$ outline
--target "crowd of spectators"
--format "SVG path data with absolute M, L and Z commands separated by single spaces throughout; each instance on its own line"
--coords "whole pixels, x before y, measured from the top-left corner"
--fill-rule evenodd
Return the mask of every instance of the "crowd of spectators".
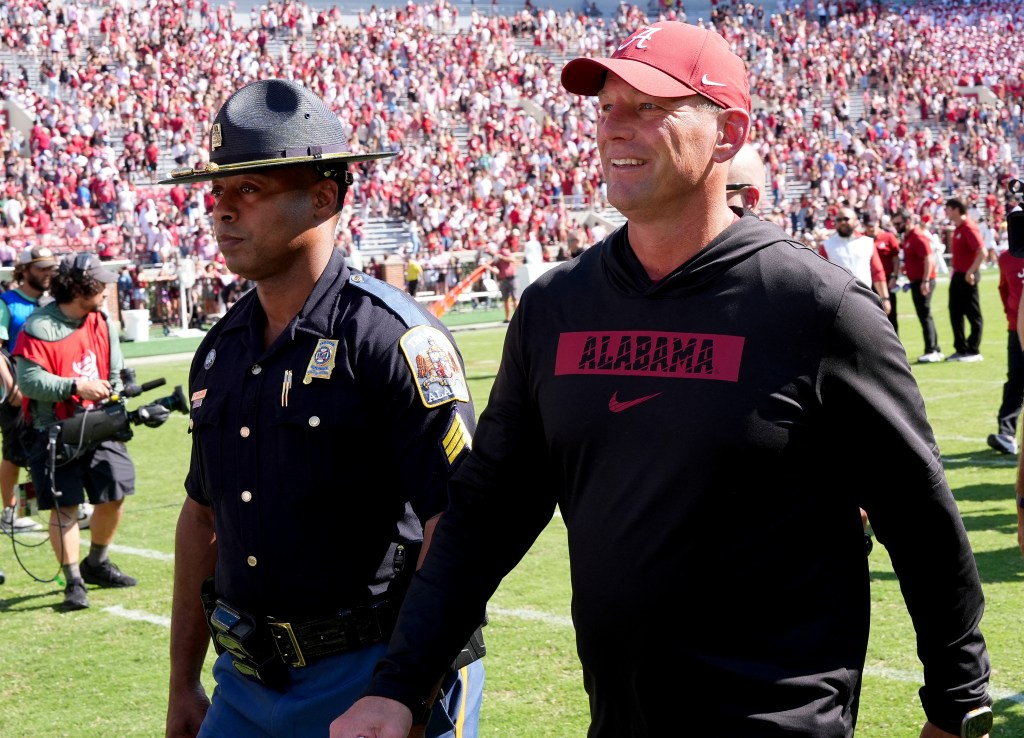
M 208 0 L 121 0 L 111 3 L 11 0 L 0 5 L 0 51 L 10 52 L 0 66 L 0 96 L 27 113 L 32 124 L 27 136 L 13 123 L 14 112 L 0 120 L 1 262 L 29 242 L 44 242 L 56 251 L 87 248 L 142 265 L 163 265 L 171 276 L 182 259 L 193 260 L 200 276 L 220 256 L 205 217 L 211 205 L 205 186 L 167 188 L 153 185 L 172 166 L 189 166 L 206 155 L 209 118 L 231 91 L 254 79 L 275 76 L 295 79 L 313 89 L 339 112 L 354 150 L 402 149 L 398 158 L 360 165 L 338 237 L 342 247 L 355 252 L 374 218 L 400 219 L 408 225 L 405 251 L 437 265 L 446 285 L 459 270 L 453 253 L 488 253 L 508 242 L 514 229 L 554 254 L 565 247 L 581 211 L 608 212 L 594 134 L 596 103 L 567 94 L 557 82 L 564 59 L 581 54 L 607 55 L 615 39 L 657 16 L 683 18 L 684 3 L 623 4 L 601 15 L 591 7 L 559 12 L 527 3 L 516 13 L 501 15 L 484 5 L 456 6 L 445 0 L 368 9 L 350 17 L 336 6 L 319 10 L 299 1 L 271 2 L 246 14 Z M 766 215 L 813 246 L 843 201 L 864 215 L 884 216 L 905 205 L 933 224 L 943 220 L 943 200 L 953 193 L 966 199 L 999 235 L 1006 213 L 1005 181 L 1020 174 L 1023 147 L 1024 47 L 1017 36 L 1024 0 L 933 1 L 891 5 L 847 0 L 813 4 L 781 0 L 773 11 L 737 0 L 716 0 L 709 17 L 688 21 L 713 25 L 748 62 L 755 105 L 752 140 L 768 166 Z

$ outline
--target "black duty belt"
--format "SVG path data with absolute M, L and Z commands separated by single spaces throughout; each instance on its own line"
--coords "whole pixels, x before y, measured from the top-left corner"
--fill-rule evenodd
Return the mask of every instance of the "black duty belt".
M 385 641 L 389 638 L 394 626 L 397 613 L 393 604 L 386 599 L 375 603 L 348 609 L 338 614 L 301 623 L 293 623 L 267 619 L 272 640 L 283 661 L 289 666 L 301 667 L 316 659 Z

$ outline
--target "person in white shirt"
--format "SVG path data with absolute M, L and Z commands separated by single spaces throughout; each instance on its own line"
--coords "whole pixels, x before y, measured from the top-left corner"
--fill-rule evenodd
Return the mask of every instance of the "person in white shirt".
M 845 268 L 863 285 L 877 293 L 887 316 L 891 309 L 887 280 L 880 259 L 874 246 L 874 239 L 858 232 L 854 229 L 858 222 L 855 211 L 848 207 L 842 207 L 838 212 L 835 219 L 835 232 L 826 238 L 819 247 L 819 252 L 824 258 Z

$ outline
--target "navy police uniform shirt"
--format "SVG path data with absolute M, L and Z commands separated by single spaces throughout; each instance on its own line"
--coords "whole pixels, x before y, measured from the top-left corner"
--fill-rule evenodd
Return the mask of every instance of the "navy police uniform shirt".
M 421 539 L 423 523 L 446 508 L 448 478 L 467 453 L 476 422 L 461 359 L 447 330 L 403 291 L 348 268 L 336 251 L 298 316 L 267 350 L 263 349 L 264 313 L 254 290 L 238 301 L 208 334 L 195 355 L 190 374 L 192 460 L 186 483 L 187 494 L 201 504 L 214 506 L 218 553 L 215 579 L 218 594 L 237 607 L 258 614 L 297 620 L 334 613 L 384 591 L 394 572 L 394 552 L 398 542 Z

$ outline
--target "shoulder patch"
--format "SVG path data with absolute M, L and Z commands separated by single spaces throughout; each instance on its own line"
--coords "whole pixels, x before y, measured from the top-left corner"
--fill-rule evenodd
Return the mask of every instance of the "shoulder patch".
M 454 400 L 469 402 L 468 387 L 456 351 L 445 334 L 431 326 L 416 326 L 407 331 L 400 340 L 400 347 L 413 374 L 421 400 L 426 407 L 432 408 Z
M 408 294 L 388 283 L 360 272 L 353 272 L 348 279 L 348 284 L 374 296 L 381 300 L 387 308 L 403 321 L 407 327 L 429 325 L 429 320 L 421 310 L 418 304 Z

